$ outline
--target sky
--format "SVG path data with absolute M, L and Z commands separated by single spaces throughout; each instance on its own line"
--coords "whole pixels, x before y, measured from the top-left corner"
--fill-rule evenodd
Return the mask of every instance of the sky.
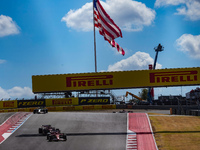
M 0 99 L 33 98 L 32 87 L 32 75 L 66 74 L 73 73 L 82 73 L 95 72 L 94 53 L 94 44 L 92 0 L 78 0 L 74 1 L 64 0 L 0 0 Z M 140 0 L 136 1 L 132 0 L 100 0 L 101 3 L 105 10 L 122 31 L 122 38 L 120 37 L 115 40 L 125 51 L 124 57 L 114 48 L 98 33 L 97 27 L 96 30 L 97 71 L 113 71 L 136 70 L 147 70 L 149 64 L 153 64 L 155 56 L 155 52 L 154 48 L 160 43 L 164 46 L 164 50 L 158 54 L 156 69 L 196 67 L 200 67 L 200 0 Z M 198 86 L 188 86 L 186 87 L 173 87 L 155 88 L 155 97 L 162 95 L 183 95 Z M 124 90 L 112 90 L 118 96 L 124 95 L 127 90 L 137 95 L 141 89 L 128 89 Z

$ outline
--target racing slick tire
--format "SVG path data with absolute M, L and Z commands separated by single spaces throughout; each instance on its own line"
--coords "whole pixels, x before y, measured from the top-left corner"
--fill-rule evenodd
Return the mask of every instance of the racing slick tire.
M 42 110 L 43 113 L 46 114 L 46 110 Z
M 48 141 L 51 135 L 51 133 L 47 133 L 47 139 Z
M 39 134 L 43 133 L 43 129 L 41 128 L 38 129 Z
M 67 135 L 65 134 L 63 134 L 63 138 L 65 142 L 67 139 Z
M 52 142 L 53 138 L 50 134 L 48 141 L 49 139 L 49 142 Z
M 42 133 L 43 135 L 47 135 L 48 131 L 47 129 L 44 129 Z

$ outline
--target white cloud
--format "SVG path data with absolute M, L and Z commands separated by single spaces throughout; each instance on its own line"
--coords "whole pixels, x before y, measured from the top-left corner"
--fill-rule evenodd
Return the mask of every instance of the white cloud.
M 154 59 L 150 57 L 151 56 L 147 53 L 138 51 L 139 52 L 137 52 L 133 55 L 130 57 L 126 59 L 124 59 L 112 65 L 110 65 L 109 64 L 108 71 L 118 71 L 135 70 L 144 70 L 148 69 L 148 65 L 154 63 Z M 157 69 L 161 69 L 162 67 L 162 65 L 157 63 L 156 66 Z
M 67 27 L 76 29 L 77 30 L 88 31 L 92 30 L 93 25 L 92 22 L 92 13 L 93 15 L 92 8 L 92 3 L 86 3 L 83 7 L 76 10 L 71 10 L 63 17 L 61 21 L 67 22 L 66 23 Z
M 1 95 L 0 99 L 5 98 L 10 98 L 10 97 L 7 91 L 0 87 L 0 97 Z
M 0 15 L 0 37 L 8 36 L 9 35 L 18 34 L 19 32 L 19 28 L 16 23 L 12 20 L 12 18 L 8 16 Z
M 173 5 L 181 5 L 179 6 L 181 7 L 177 8 L 177 12 L 174 14 L 179 15 L 183 15 L 187 18 L 186 19 L 194 21 L 199 20 L 200 20 L 200 0 L 156 0 L 155 5 L 157 7 Z
M 182 4 L 187 2 L 189 0 L 156 0 L 155 5 L 157 7 L 165 6 L 172 5 L 177 5 Z
M 12 98 L 10 99 L 15 98 L 32 98 L 34 97 L 34 93 L 33 95 L 31 88 L 27 87 L 24 87 L 24 88 L 16 86 L 17 87 L 14 87 L 11 89 L 6 90 L 0 87 L 0 98 Z
M 186 3 L 186 7 L 182 7 L 177 9 L 178 12 L 175 14 L 180 15 L 184 15 L 187 17 L 185 18 L 193 21 L 200 20 L 200 2 L 195 1 L 191 1 Z
M 6 60 L 4 60 L 0 59 L 0 64 L 2 64 L 6 62 Z
M 193 58 L 200 59 L 200 35 L 195 36 L 190 34 L 183 34 L 180 38 L 176 40 L 176 43 L 178 47 L 178 49 L 188 54 L 189 56 Z
M 101 3 L 105 10 L 119 27 L 123 30 L 130 31 L 140 31 L 142 30 L 144 26 L 148 26 L 152 24 L 155 18 L 155 11 L 149 8 L 144 4 L 140 2 L 129 0 L 106 0 L 106 2 L 101 1 Z M 66 22 L 67 27 L 73 28 L 73 29 L 81 31 L 92 31 L 93 27 L 93 14 L 92 10 L 93 4 L 91 3 L 86 3 L 85 5 L 80 8 L 76 10 L 71 10 L 60 20 Z

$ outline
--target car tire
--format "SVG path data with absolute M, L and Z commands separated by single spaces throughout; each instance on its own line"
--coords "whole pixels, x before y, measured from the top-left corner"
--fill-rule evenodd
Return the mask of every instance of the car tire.
M 41 128 L 38 129 L 39 134 L 43 133 L 43 129 Z
M 47 135 L 48 132 L 45 128 L 43 131 L 43 135 Z
M 47 133 L 47 139 L 48 141 L 51 135 L 49 134 L 51 133 Z
M 51 142 L 53 138 L 50 134 L 48 141 L 49 139 L 49 142 Z
M 65 142 L 67 139 L 67 135 L 65 134 L 63 134 L 63 138 Z

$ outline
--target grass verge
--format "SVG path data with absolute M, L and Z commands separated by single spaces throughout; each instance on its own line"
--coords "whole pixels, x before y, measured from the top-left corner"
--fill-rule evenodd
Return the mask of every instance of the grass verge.
M 165 115 L 167 116 L 149 116 L 154 133 L 157 145 L 159 150 L 199 150 L 200 148 L 200 117 L 192 116 L 169 116 Z

